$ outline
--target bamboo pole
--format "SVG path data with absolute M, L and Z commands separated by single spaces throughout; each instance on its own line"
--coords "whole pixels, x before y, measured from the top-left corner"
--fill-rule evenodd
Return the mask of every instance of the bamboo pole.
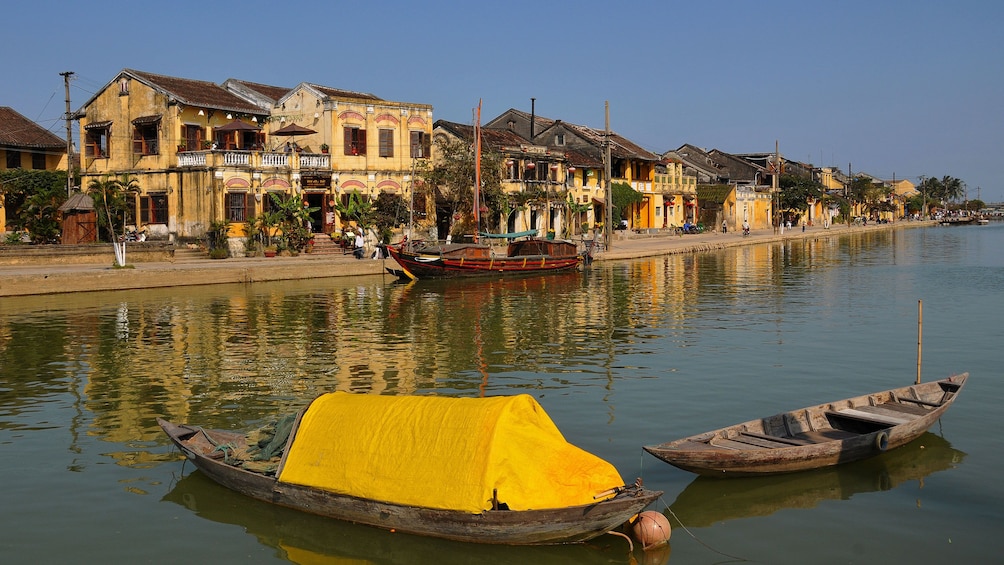
M 922 300 L 918 300 L 918 331 L 917 354 L 917 371 L 915 384 L 920 384 L 921 382 L 922 347 L 922 329 L 923 323 Z

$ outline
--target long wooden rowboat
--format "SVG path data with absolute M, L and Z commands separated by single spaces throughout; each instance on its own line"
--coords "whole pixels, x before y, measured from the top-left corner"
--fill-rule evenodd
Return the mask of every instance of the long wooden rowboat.
M 870 457 L 906 444 L 923 434 L 952 404 L 968 379 L 968 372 L 941 380 L 889 390 L 795 410 L 644 448 L 650 454 L 681 469 L 708 476 L 729 477 L 791 472 L 827 467 Z
M 248 442 L 246 434 L 175 424 L 159 418 L 158 423 L 172 441 L 200 471 L 219 484 L 256 499 L 324 516 L 401 532 L 475 543 L 522 545 L 539 545 L 582 542 L 619 528 L 660 496 L 663 492 L 646 490 L 638 482 L 595 495 L 597 502 L 557 508 L 509 510 L 502 503 L 477 512 L 413 506 L 358 497 L 279 480 L 275 476 L 227 463 L 225 454 L 247 450 Z

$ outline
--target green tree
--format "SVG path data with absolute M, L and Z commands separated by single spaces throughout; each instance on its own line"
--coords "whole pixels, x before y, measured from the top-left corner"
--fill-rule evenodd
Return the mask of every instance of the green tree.
M 849 191 L 850 196 L 853 201 L 864 205 L 867 210 L 872 211 L 882 210 L 881 202 L 890 195 L 891 189 L 882 184 L 873 182 L 870 178 L 863 176 L 857 176 L 850 182 Z
M 10 216 L 9 227 L 16 231 L 27 231 L 33 244 L 58 243 L 61 235 L 61 228 L 58 215 L 58 208 L 67 200 L 66 187 L 66 171 L 27 170 L 18 168 L 0 171 L 0 195 Z
M 587 202 L 581 203 L 577 203 L 571 194 L 568 194 L 565 202 L 565 206 L 568 211 L 566 218 L 566 224 L 570 225 L 571 229 L 565 230 L 575 236 L 576 226 L 581 223 L 583 228 L 582 232 L 585 233 L 585 224 L 582 220 L 582 215 L 586 213 L 592 206 Z
M 126 263 L 125 250 L 125 242 L 118 242 L 114 227 L 120 223 L 123 227 L 123 233 L 127 217 L 127 193 L 138 193 L 140 187 L 136 179 L 125 173 L 117 177 L 103 176 L 100 180 L 96 179 L 90 182 L 88 189 L 95 204 L 95 208 L 98 212 L 98 221 L 99 235 L 103 229 L 115 252 L 116 264 L 120 267 L 124 267 Z
M 922 177 L 922 182 L 917 186 L 918 190 L 926 200 L 929 206 L 933 203 L 939 204 L 944 209 L 949 203 L 961 199 L 965 193 L 965 183 L 957 178 L 946 175 L 940 178 L 933 177 Z
M 822 184 L 805 176 L 785 174 L 779 178 L 779 195 L 780 207 L 782 211 L 794 213 L 798 215 L 805 213 L 809 206 L 809 200 L 821 200 L 824 194 L 824 188 Z
M 337 202 L 335 208 L 343 222 L 354 221 L 359 225 L 365 228 L 369 227 L 373 225 L 376 212 L 372 203 L 357 191 L 348 194 L 345 203 Z
M 409 205 L 400 195 L 382 192 L 377 198 L 373 217 L 380 241 L 384 243 L 389 243 L 392 229 L 397 226 L 405 224 L 409 221 L 410 215 Z
M 103 237 L 106 241 L 117 242 L 115 228 L 120 225 L 124 228 L 128 214 L 128 205 L 127 194 L 139 192 L 138 180 L 126 173 L 117 177 L 105 175 L 99 179 L 92 180 L 88 186 L 88 192 L 93 199 L 98 216 L 99 237 Z
M 615 220 L 620 219 L 628 219 L 624 215 L 631 206 L 642 202 L 644 198 L 642 194 L 632 188 L 629 184 L 621 182 L 615 182 L 611 184 L 612 216 Z
M 438 187 L 451 218 L 450 233 L 456 236 L 466 233 L 473 233 L 477 220 L 474 216 L 475 150 L 471 140 L 439 138 L 436 143 L 440 157 L 426 179 L 431 185 Z M 481 188 L 479 192 L 479 215 L 483 222 L 482 231 L 495 231 L 498 227 L 500 218 L 504 216 L 511 207 L 508 197 L 502 192 L 503 155 L 497 151 L 483 149 L 481 157 Z

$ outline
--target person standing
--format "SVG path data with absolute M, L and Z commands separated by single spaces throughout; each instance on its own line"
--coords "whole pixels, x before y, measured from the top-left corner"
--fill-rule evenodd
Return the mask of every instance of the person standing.
M 354 244 L 354 254 L 355 258 L 360 259 L 364 258 L 364 250 L 365 242 L 364 231 L 361 226 L 357 226 Z
M 726 220 L 723 219 L 722 224 L 722 233 L 725 234 L 727 233 L 727 224 Z

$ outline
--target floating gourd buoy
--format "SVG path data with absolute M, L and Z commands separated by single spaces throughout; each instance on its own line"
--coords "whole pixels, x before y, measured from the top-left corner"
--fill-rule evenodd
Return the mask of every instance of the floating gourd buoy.
M 887 431 L 882 431 L 877 434 L 875 441 L 875 447 L 880 451 L 885 451 L 888 447 L 888 441 L 889 437 Z
M 671 527 L 669 521 L 662 513 L 653 511 L 646 511 L 639 514 L 631 523 L 631 528 L 632 536 L 642 545 L 643 549 L 647 549 L 667 544 L 671 536 Z

